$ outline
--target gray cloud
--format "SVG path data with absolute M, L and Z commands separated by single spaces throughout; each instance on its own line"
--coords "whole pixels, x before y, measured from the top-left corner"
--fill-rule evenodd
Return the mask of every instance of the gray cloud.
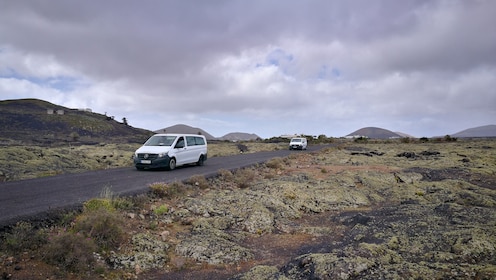
M 496 119 L 496 35 L 492 30 L 496 23 L 496 2 L 488 0 L 466 1 L 419 1 L 415 0 L 397 1 L 224 1 L 7 1 L 1 0 L 0 19 L 0 95 L 1 99 L 35 97 L 73 107 L 90 107 L 99 112 L 108 112 L 127 117 L 132 125 L 156 130 L 179 122 L 202 127 L 217 136 L 233 131 L 255 132 L 265 137 L 286 133 L 323 134 L 341 136 L 364 126 L 377 126 L 421 136 L 451 133 L 470 127 L 494 123 Z

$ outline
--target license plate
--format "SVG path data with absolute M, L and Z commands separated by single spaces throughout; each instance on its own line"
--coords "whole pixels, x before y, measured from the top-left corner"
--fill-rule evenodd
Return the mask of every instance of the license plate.
M 141 160 L 141 163 L 144 164 L 151 164 L 151 160 Z

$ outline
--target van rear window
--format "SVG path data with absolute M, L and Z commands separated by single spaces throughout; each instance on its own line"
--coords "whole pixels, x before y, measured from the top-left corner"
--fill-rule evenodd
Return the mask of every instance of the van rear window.
M 203 138 L 201 137 L 190 136 L 186 136 L 187 145 L 189 146 L 200 145 L 205 145 L 205 142 Z

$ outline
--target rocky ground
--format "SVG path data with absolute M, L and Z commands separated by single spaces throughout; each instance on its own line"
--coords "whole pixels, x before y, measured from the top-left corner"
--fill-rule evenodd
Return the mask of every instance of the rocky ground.
M 296 151 L 288 158 L 275 158 L 263 165 L 234 172 L 219 170 L 220 176 L 212 179 L 193 177 L 187 182 L 168 185 L 158 182 L 151 187 L 151 195 L 143 200 L 141 207 L 118 211 L 124 222 L 126 237 L 118 249 L 94 255 L 97 260 L 89 271 L 65 272 L 64 267 L 49 265 L 35 252 L 3 253 L 1 260 L 4 279 L 60 279 L 64 278 L 79 279 L 99 277 L 107 279 L 408 279 L 496 279 L 496 140 L 462 141 L 453 142 L 380 142 L 350 143 L 309 154 Z

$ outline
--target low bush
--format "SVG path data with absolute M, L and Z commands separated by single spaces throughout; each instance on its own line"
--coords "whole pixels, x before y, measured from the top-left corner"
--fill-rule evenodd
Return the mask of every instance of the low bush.
M 233 173 L 230 171 L 226 169 L 219 169 L 218 172 L 220 179 L 226 181 L 232 181 L 234 178 Z
M 169 188 L 169 186 L 164 182 L 157 182 L 150 184 L 149 187 L 153 195 L 162 198 L 166 197 L 170 195 Z
M 94 266 L 96 261 L 94 255 L 97 250 L 97 247 L 93 240 L 80 233 L 67 232 L 63 232 L 49 238 L 49 242 L 45 246 L 43 252 L 43 257 L 47 263 L 56 265 L 64 271 L 77 273 L 87 271 Z
M 209 183 L 207 179 L 203 176 L 199 175 L 195 175 L 191 177 L 190 177 L 188 181 L 189 184 L 196 186 L 202 189 L 205 189 L 209 187 Z
M 253 181 L 255 180 L 256 174 L 254 170 L 247 168 L 243 168 L 245 169 L 240 169 L 235 172 L 234 175 L 234 181 L 239 188 L 246 188 L 250 187 Z
M 2 237 L 3 241 L 1 247 L 9 251 L 16 252 L 28 250 L 33 250 L 38 248 L 47 242 L 47 236 L 45 232 L 37 229 L 33 227 L 33 225 L 27 222 L 19 222 L 9 231 L 5 233 Z
M 83 208 L 85 212 L 89 212 L 98 211 L 103 209 L 107 211 L 115 211 L 115 207 L 113 202 L 111 199 L 101 198 L 95 198 L 85 202 L 83 205 Z
M 121 243 L 125 240 L 124 221 L 122 216 L 115 212 L 108 211 L 102 208 L 96 211 L 82 214 L 76 219 L 74 227 L 75 231 L 83 234 L 88 237 L 92 238 L 99 247 L 103 250 L 110 250 L 118 248 Z
M 266 166 L 273 169 L 282 169 L 284 165 L 284 160 L 282 158 L 278 157 L 274 158 L 273 158 L 266 162 Z
M 168 184 L 164 182 L 159 182 L 153 183 L 149 185 L 152 195 L 156 196 L 160 198 L 172 198 L 184 193 L 185 189 L 185 185 L 181 182 L 176 181 Z

